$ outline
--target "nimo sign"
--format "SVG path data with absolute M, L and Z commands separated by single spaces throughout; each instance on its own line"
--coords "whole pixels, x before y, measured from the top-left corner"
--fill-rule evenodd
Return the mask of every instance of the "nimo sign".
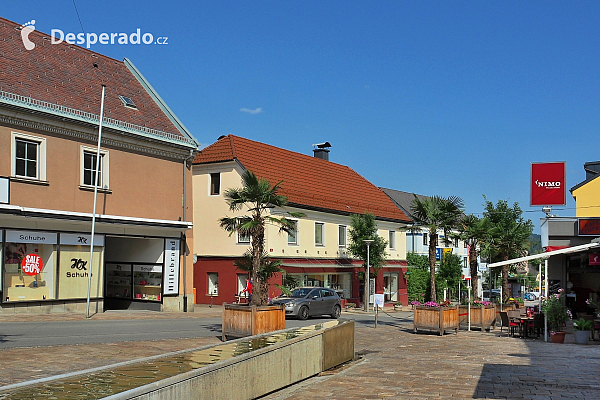
M 562 205 L 566 204 L 566 162 L 550 162 L 548 163 L 531 163 L 531 206 L 541 206 Z

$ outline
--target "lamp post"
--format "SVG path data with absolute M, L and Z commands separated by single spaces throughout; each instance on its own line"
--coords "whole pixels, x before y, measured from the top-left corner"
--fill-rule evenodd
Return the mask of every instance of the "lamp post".
M 365 297 L 365 311 L 368 312 L 369 310 L 370 287 L 370 245 L 375 241 L 371 239 L 366 239 L 362 241 L 366 244 L 367 248 L 367 267 L 365 281 L 365 291 L 364 289 Z

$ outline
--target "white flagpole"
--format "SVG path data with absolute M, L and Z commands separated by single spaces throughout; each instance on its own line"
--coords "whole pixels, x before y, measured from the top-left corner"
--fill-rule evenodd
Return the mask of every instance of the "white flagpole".
M 100 157 L 101 140 L 103 120 L 105 90 L 105 85 L 102 85 L 101 107 L 100 114 L 98 138 L 96 158 L 96 163 L 94 189 L 94 198 L 92 220 L 90 251 L 89 265 L 88 270 L 88 286 L 87 295 L 86 318 L 90 318 L 90 302 L 91 284 L 91 280 L 93 265 L 93 255 L 96 217 L 97 199 L 97 195 L 99 179 Z

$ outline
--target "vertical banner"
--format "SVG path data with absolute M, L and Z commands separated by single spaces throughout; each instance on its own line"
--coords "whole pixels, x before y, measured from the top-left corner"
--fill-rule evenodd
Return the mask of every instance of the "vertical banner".
M 180 253 L 180 238 L 169 238 L 165 240 L 165 255 L 164 259 L 165 265 L 164 288 L 163 295 L 179 294 L 179 275 Z
M 531 187 L 530 206 L 536 206 L 566 205 L 566 162 L 549 162 L 547 163 L 531 163 L 531 178 L 530 185 Z

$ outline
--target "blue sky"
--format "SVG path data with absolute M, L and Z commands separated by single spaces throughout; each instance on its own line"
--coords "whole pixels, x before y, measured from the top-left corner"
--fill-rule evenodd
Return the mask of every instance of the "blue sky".
M 92 45 L 91 49 L 117 59 L 130 58 L 199 141 L 206 146 L 225 134 L 234 134 L 310 155 L 313 143 L 332 142 L 330 160 L 349 166 L 377 185 L 427 195 L 462 196 L 468 213 L 482 213 L 483 194 L 493 201 L 501 199 L 519 203 L 539 231 L 540 210 L 529 206 L 530 162 L 567 161 L 567 188 L 584 180 L 583 162 L 600 160 L 597 131 L 600 124 L 599 28 L 600 2 L 516 1 L 489 2 L 475 1 L 434 2 L 382 1 L 187 1 L 151 2 L 130 0 L 94 2 L 75 0 L 85 32 L 133 32 L 138 28 L 157 37 L 168 36 L 168 45 Z M 36 19 L 35 29 L 48 33 L 53 29 L 76 33 L 82 30 L 72 0 L 40 1 L 2 0 L 0 16 L 21 23 Z M 574 202 L 569 193 L 567 207 L 555 207 L 555 213 L 562 216 L 575 215 Z

